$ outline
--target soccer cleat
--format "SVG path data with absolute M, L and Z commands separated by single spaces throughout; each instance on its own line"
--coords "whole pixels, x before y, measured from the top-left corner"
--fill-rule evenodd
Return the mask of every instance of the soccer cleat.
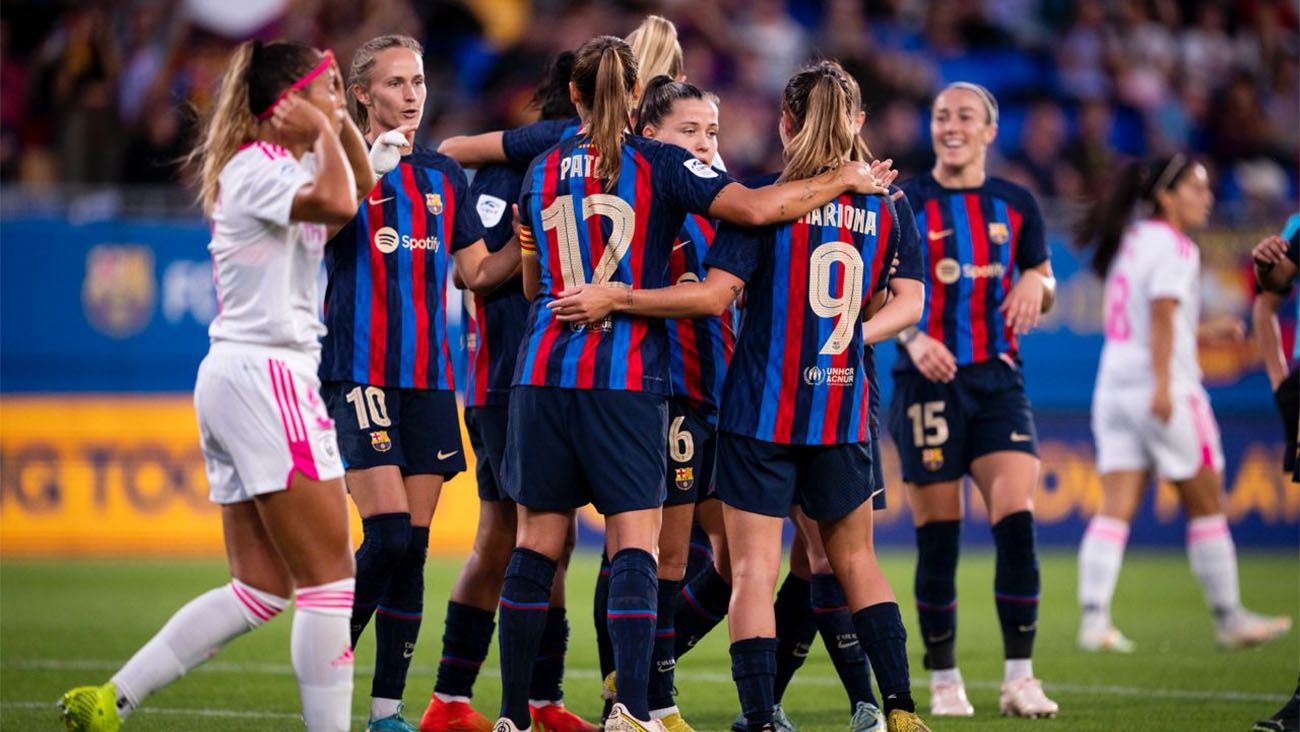
M 109 682 L 99 686 L 85 686 L 75 688 L 65 693 L 57 703 L 64 725 L 69 732 L 117 732 L 123 724 L 117 709 L 117 690 L 115 684 Z
M 472 708 L 469 703 L 460 701 L 444 701 L 434 694 L 420 721 L 419 732 L 493 732 L 494 726 L 490 720 Z
M 658 720 L 651 720 L 645 721 L 637 719 L 631 715 L 623 703 L 615 703 L 604 725 L 605 732 L 666 732 L 664 725 Z M 498 729 L 493 732 L 503 732 Z
M 966 694 L 963 681 L 959 679 L 954 682 L 936 682 L 932 675 L 930 683 L 930 716 L 945 717 L 970 717 L 974 715 L 974 710 Z
M 601 698 L 604 700 L 612 700 L 616 699 L 617 690 L 616 679 L 616 672 L 612 671 L 605 676 L 602 683 Z
M 1288 616 L 1264 616 L 1241 608 L 1230 614 L 1225 620 L 1216 624 L 1216 641 L 1222 647 L 1228 649 L 1240 648 L 1268 642 L 1283 636 L 1289 631 L 1292 621 Z
M 1003 716 L 1015 716 L 1032 718 L 1047 717 L 1055 717 L 1059 709 L 1058 704 L 1045 696 L 1041 681 L 1032 677 L 1027 677 L 1004 683 L 1001 688 L 999 707 Z
M 396 714 L 378 719 L 371 717 L 367 723 L 366 732 L 418 732 L 417 728 L 405 719 L 402 714 L 405 705 L 399 703 Z
M 503 717 L 497 720 L 495 724 L 490 727 L 490 732 L 529 732 L 529 728 L 520 729 L 507 717 Z
M 1252 728 L 1252 732 L 1300 732 L 1300 687 L 1297 691 L 1280 710 L 1267 719 L 1257 721 Z
M 778 703 L 774 709 L 773 721 L 771 726 L 774 732 L 796 732 L 795 726 L 784 710 L 782 705 Z M 742 711 L 736 717 L 731 726 L 732 732 L 746 732 L 747 728 L 747 723 Z
M 679 712 L 674 712 L 658 719 L 667 732 L 696 732 Z
M 530 705 L 530 711 L 533 727 L 539 732 L 598 732 L 600 728 L 584 720 L 580 716 L 566 708 L 562 703 L 557 702 L 540 706 Z
M 858 701 L 852 716 L 850 726 L 850 732 L 884 732 L 886 728 L 886 721 L 880 709 L 874 705 L 863 701 Z
M 1109 652 L 1125 654 L 1132 653 L 1135 649 L 1135 644 L 1114 627 L 1109 625 L 1101 628 L 1081 628 L 1077 640 L 1078 646 L 1083 650 L 1095 652 Z
M 886 723 L 888 732 L 931 732 L 930 728 L 923 722 L 919 716 L 912 712 L 908 712 L 901 709 L 895 709 L 889 713 Z

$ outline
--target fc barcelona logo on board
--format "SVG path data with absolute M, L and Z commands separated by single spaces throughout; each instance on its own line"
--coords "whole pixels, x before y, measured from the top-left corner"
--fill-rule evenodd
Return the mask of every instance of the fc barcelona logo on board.
M 371 444 L 373 449 L 379 452 L 387 452 L 392 448 L 392 443 L 387 430 L 378 430 L 370 433 L 371 439 Z
M 988 236 L 989 240 L 998 245 L 1005 244 L 1010 239 L 1008 226 L 1005 223 L 996 222 L 988 224 Z
M 426 207 L 431 214 L 435 216 L 441 215 L 444 209 L 441 193 L 427 193 L 425 196 Z
M 694 485 L 694 478 L 693 467 L 675 468 L 675 483 L 677 488 L 682 491 L 689 491 Z

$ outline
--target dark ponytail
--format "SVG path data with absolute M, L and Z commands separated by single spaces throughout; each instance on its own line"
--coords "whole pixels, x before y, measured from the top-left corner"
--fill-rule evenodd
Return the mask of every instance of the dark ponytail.
M 687 99 L 717 102 L 717 97 L 703 91 L 693 84 L 676 81 L 666 75 L 659 75 L 650 80 L 643 88 L 640 105 L 636 114 L 636 123 L 638 135 L 646 126 L 660 127 L 665 118 L 671 115 L 675 104 L 678 100 Z
M 538 110 L 541 118 L 545 120 L 563 119 L 577 116 L 577 111 L 570 97 L 569 90 L 569 83 L 572 76 L 575 59 L 574 52 L 566 50 L 555 56 L 548 68 L 544 79 L 534 92 L 529 105 Z
M 1117 253 L 1125 230 L 1136 216 L 1161 215 L 1156 200 L 1156 194 L 1162 190 L 1171 190 L 1195 164 L 1188 156 L 1179 153 L 1170 157 L 1126 163 L 1108 188 L 1108 193 L 1092 203 L 1076 231 L 1074 245 L 1080 251 L 1094 249 L 1090 267 L 1098 277 L 1105 279 Z

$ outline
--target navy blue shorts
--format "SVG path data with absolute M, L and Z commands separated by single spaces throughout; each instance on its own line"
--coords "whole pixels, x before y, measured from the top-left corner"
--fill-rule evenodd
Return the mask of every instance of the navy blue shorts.
M 603 515 L 660 507 L 665 500 L 666 450 L 668 419 L 667 398 L 657 395 L 629 391 L 516 386 L 511 392 L 504 477 L 505 494 L 521 505 L 537 510 L 570 510 L 591 503 Z
M 919 484 L 956 480 L 968 473 L 970 464 L 979 457 L 999 451 L 1014 451 L 1037 455 L 1036 430 L 1021 370 L 1000 358 L 961 367 L 952 383 L 933 383 L 915 371 L 895 372 L 889 426 L 899 453 L 904 481 Z
M 752 513 L 782 518 L 789 515 L 790 507 L 797 502 L 811 519 L 822 521 L 836 520 L 850 513 L 871 498 L 876 489 L 874 485 L 872 450 L 869 442 L 830 445 L 790 445 L 774 443 L 722 431 L 718 437 L 716 480 L 717 495 L 726 505 Z
M 451 391 L 383 387 L 347 382 L 329 381 L 321 385 L 322 396 L 336 425 L 341 455 L 346 469 L 355 470 L 390 465 L 399 467 L 403 476 L 429 474 L 440 475 L 447 479 L 466 469 L 455 394 Z
M 501 479 L 506 449 L 508 418 L 508 407 L 495 405 L 465 408 L 465 421 L 470 443 L 476 457 L 476 478 L 480 500 L 490 501 L 511 500 L 504 492 Z
M 711 483 L 716 447 L 716 428 L 704 411 L 682 400 L 670 399 L 668 405 L 669 411 L 667 495 L 665 505 L 693 504 L 707 496 Z

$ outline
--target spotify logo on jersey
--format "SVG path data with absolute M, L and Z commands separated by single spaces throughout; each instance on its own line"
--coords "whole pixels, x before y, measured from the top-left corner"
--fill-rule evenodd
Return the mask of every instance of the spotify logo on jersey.
M 398 232 L 392 227 L 385 226 L 376 231 L 374 238 L 374 244 L 377 249 L 384 254 L 388 254 L 393 252 L 398 248 L 400 239 Z

